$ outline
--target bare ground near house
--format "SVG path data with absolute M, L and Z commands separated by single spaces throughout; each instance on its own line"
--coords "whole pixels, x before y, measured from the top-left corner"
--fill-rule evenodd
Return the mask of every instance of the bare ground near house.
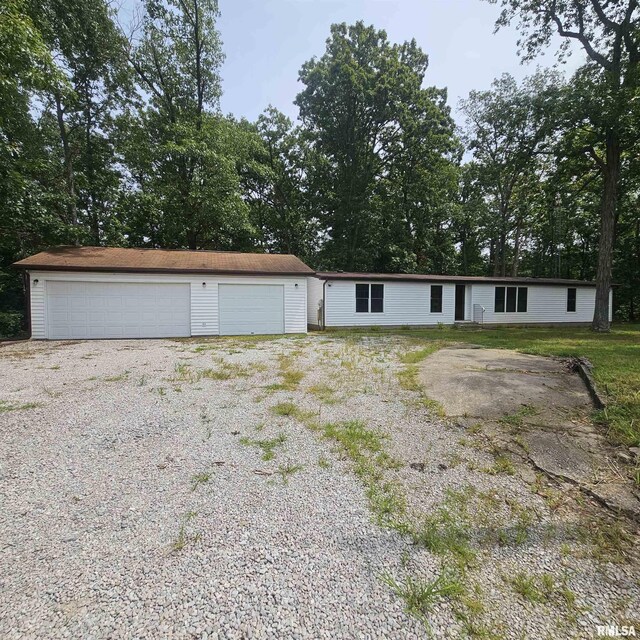
M 3 638 L 110 637 L 308 638 L 368 637 L 595 638 L 597 624 L 640 625 L 639 561 L 633 549 L 639 538 L 633 521 L 613 514 L 575 484 L 538 472 L 520 473 L 534 445 L 524 437 L 534 401 L 518 402 L 514 412 L 474 420 L 452 419 L 426 388 L 431 345 L 392 335 L 315 335 L 297 338 L 23 343 L 0 348 L 0 634 Z M 586 408 L 572 405 L 572 392 L 557 390 L 569 402 L 568 413 L 581 424 L 589 422 Z M 454 379 L 440 366 L 430 376 Z M 509 438 L 495 440 L 499 426 Z M 467 385 L 455 393 L 471 395 Z

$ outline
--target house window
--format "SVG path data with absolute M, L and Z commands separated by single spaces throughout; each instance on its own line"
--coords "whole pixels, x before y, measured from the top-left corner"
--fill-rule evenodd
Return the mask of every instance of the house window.
M 527 312 L 528 294 L 528 287 L 519 287 L 517 297 L 517 312 Z
M 443 287 L 442 285 L 430 285 L 430 313 L 442 313 Z
M 384 305 L 384 284 L 371 284 L 371 313 L 382 313 Z
M 356 312 L 361 313 L 367 313 L 369 310 L 369 284 L 355 284 L 356 308 Z
M 356 313 L 382 313 L 384 309 L 384 284 L 355 284 Z
M 511 312 L 527 312 L 528 300 L 528 287 L 495 287 L 494 310 L 496 313 Z
M 567 312 L 576 312 L 577 288 L 567 288 Z

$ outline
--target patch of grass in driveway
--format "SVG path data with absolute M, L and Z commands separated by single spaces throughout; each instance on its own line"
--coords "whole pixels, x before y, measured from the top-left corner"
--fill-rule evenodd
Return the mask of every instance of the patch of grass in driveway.
M 201 472 L 194 475 L 191 479 L 191 490 L 194 491 L 201 485 L 209 482 L 213 474 L 207 471 L 208 472 Z
M 117 382 L 127 380 L 130 372 L 128 370 L 123 372 L 122 373 L 111 376 L 105 377 L 104 380 L 106 382 Z
M 340 401 L 336 398 L 336 393 L 335 389 L 326 384 L 316 384 L 309 387 L 307 391 L 315 397 L 321 402 L 325 404 L 334 404 Z
M 239 364 L 226 362 L 221 360 L 218 369 L 207 368 L 198 372 L 201 377 L 218 380 L 226 380 L 234 378 L 251 376 L 250 370 L 246 367 Z
M 262 459 L 265 461 L 269 461 L 275 457 L 275 449 L 285 443 L 287 439 L 286 435 L 282 433 L 275 437 L 270 439 L 262 439 L 260 440 L 243 437 L 240 439 L 240 443 L 245 446 L 253 446 L 262 450 Z
M 464 587 L 458 575 L 448 570 L 444 570 L 433 580 L 426 580 L 408 575 L 403 581 L 399 582 L 388 573 L 381 576 L 382 581 L 389 586 L 394 593 L 404 601 L 407 613 L 420 619 L 428 626 L 427 616 L 436 602 L 442 599 L 456 598 L 464 593 Z
M 26 403 L 16 404 L 5 401 L 0 401 L 0 413 L 15 411 L 26 410 L 37 408 L 41 406 L 39 403 L 32 402 Z
M 197 513 L 193 511 L 189 511 L 184 517 L 182 521 L 176 538 L 171 545 L 171 550 L 175 553 L 182 551 L 188 544 L 196 543 L 200 541 L 201 537 L 200 533 L 190 531 L 190 524 L 197 515 Z
M 285 465 L 279 465 L 277 472 L 280 476 L 284 485 L 288 484 L 289 477 L 294 474 L 304 469 L 303 465 L 288 463 Z
M 293 355 L 289 354 L 287 355 L 280 355 L 278 358 L 278 374 L 280 378 L 280 382 L 274 383 L 268 386 L 267 390 L 272 392 L 277 391 L 295 391 L 304 377 L 304 372 L 298 369 L 293 368 L 294 360 Z
M 445 413 L 441 404 L 427 396 L 423 391 L 419 381 L 419 363 L 436 351 L 440 349 L 443 345 L 436 341 L 421 349 L 408 351 L 401 355 L 399 359 L 405 366 L 399 371 L 397 375 L 400 387 L 408 391 L 420 392 L 419 404 L 423 406 L 440 417 L 444 417 Z
M 397 522 L 405 512 L 406 506 L 404 494 L 398 484 L 385 479 L 384 470 L 397 468 L 401 465 L 384 450 L 383 443 L 385 435 L 367 428 L 364 422 L 357 420 L 338 423 L 328 423 L 319 427 L 324 437 L 335 441 L 342 452 L 348 456 L 353 463 L 355 472 L 364 484 L 371 508 L 380 523 L 388 525 Z

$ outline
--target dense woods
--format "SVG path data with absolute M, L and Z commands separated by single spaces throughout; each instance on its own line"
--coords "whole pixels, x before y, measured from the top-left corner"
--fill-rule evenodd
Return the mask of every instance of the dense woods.
M 70 244 L 292 252 L 319 269 L 483 275 L 517 275 L 597 279 L 601 295 L 615 281 L 615 316 L 626 321 L 640 317 L 639 29 L 636 2 L 504 0 L 497 27 L 516 21 L 521 31 L 521 56 L 530 60 L 558 34 L 564 44 L 575 40 L 586 54 L 586 63 L 570 78 L 557 71 L 539 71 L 519 83 L 506 73 L 460 102 L 465 126 L 456 128 L 445 88 L 429 86 L 428 56 L 415 42 L 391 43 L 384 31 L 360 23 L 332 25 L 325 50 L 301 66 L 297 123 L 269 105 L 255 123 L 222 115 L 220 110 L 222 50 L 216 0 L 145 0 L 142 13 L 123 28 L 105 0 L 5 0 L 0 7 L 0 336 L 16 333 L 24 320 L 21 277 L 8 267 L 13 261 L 51 245 Z M 593 328 L 608 329 L 601 298 Z

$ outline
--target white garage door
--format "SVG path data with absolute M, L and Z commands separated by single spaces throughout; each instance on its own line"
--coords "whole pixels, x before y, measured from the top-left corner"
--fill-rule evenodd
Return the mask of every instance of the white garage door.
M 219 289 L 219 305 L 220 335 L 284 334 L 284 287 L 280 285 L 252 285 L 220 284 Z
M 47 335 L 49 339 L 93 338 L 185 337 L 190 335 L 190 284 L 155 284 L 149 283 L 48 281 L 46 306 L 47 326 Z

